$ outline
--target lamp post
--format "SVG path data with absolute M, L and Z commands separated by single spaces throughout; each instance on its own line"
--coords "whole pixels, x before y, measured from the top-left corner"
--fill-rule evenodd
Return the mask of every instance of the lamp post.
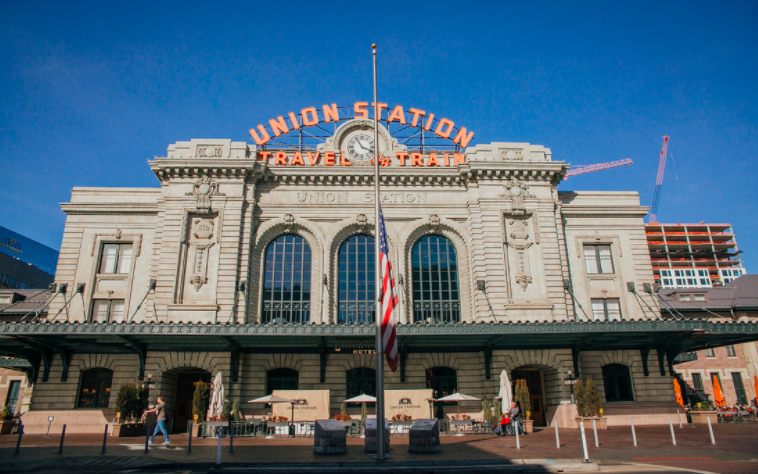
M 578 379 L 575 376 L 575 375 L 572 370 L 569 370 L 568 373 L 567 380 L 566 378 L 565 384 L 570 386 L 571 388 L 571 403 L 575 405 L 574 390 L 574 386 L 577 382 Z

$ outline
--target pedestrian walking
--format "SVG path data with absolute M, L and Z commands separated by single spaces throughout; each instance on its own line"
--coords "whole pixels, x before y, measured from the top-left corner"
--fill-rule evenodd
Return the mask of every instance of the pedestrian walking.
M 155 413 L 157 418 L 156 426 L 153 434 L 148 443 L 151 445 L 159 431 L 162 432 L 164 439 L 163 445 L 169 445 L 170 441 L 165 427 L 165 423 L 167 418 L 167 412 L 166 405 L 163 399 L 160 395 L 157 399 L 157 403 L 154 409 L 146 411 L 145 413 Z
M 514 425 L 514 428 L 519 430 L 519 434 L 523 434 L 523 430 L 521 426 L 521 410 L 516 403 L 512 403 L 508 415 Z

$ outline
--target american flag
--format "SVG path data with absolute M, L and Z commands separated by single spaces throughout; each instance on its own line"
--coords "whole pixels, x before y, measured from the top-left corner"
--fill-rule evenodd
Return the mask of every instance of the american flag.
M 383 281 L 382 284 L 382 306 L 381 308 L 383 316 L 381 329 L 382 333 L 383 350 L 388 364 L 392 372 L 396 371 L 398 363 L 397 342 L 395 325 L 393 315 L 393 311 L 398 303 L 389 255 L 385 226 L 382 210 L 380 205 L 379 210 L 380 265 L 382 270 Z

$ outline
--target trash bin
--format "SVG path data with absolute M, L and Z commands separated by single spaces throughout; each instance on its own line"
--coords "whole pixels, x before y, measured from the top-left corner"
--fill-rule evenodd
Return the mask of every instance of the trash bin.
M 289 437 L 295 437 L 295 427 L 294 423 L 290 423 L 288 428 L 289 432 Z

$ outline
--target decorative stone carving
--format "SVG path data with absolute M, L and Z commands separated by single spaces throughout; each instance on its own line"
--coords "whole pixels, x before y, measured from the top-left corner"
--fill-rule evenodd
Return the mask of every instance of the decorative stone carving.
M 117 229 L 114 236 L 117 239 L 115 240 L 120 240 L 122 235 L 122 231 L 121 229 Z
M 501 156 L 504 161 L 522 161 L 523 159 L 522 149 L 502 149 L 501 152 Z
M 525 198 L 534 198 L 535 196 L 529 193 L 529 189 L 525 182 L 525 181 L 514 178 L 505 182 L 504 186 L 507 192 L 499 197 L 511 198 L 511 215 L 526 215 L 527 213 L 525 206 Z
M 431 225 L 435 226 L 439 225 L 441 221 L 439 216 L 435 214 L 433 214 L 429 216 L 429 220 Z
M 524 292 L 532 280 L 530 272 L 529 258 L 527 250 L 533 245 L 529 240 L 529 233 L 528 218 L 515 218 L 507 220 L 507 234 L 510 238 L 507 242 L 508 246 L 514 249 L 516 258 L 516 270 L 514 280 Z
M 197 210 L 205 212 L 210 212 L 211 208 L 211 202 L 210 198 L 217 195 L 221 196 L 226 195 L 218 191 L 218 184 L 208 176 L 200 177 L 195 184 L 192 192 L 185 194 L 189 196 L 197 196 L 196 206 Z
M 214 219 L 198 218 L 192 219 L 192 238 L 190 242 L 190 247 L 194 250 L 195 256 L 195 260 L 190 281 L 197 292 L 204 284 L 208 282 L 207 273 L 207 257 L 208 251 L 214 244 L 213 240 L 215 225 Z
M 368 219 L 366 215 L 364 214 L 359 214 L 356 219 L 357 223 L 362 226 L 364 226 L 368 224 Z
M 294 224 L 295 220 L 295 217 L 291 214 L 287 214 L 284 216 L 284 220 L 285 224 L 290 225 Z
M 198 146 L 196 156 L 198 158 L 221 158 L 223 150 L 223 146 L 215 145 L 208 145 L 206 146 Z

